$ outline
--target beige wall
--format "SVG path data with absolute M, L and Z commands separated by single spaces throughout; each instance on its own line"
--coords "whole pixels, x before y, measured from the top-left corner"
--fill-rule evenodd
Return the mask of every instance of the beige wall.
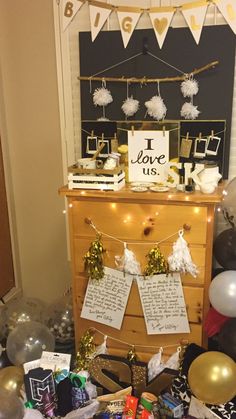
M 18 273 L 22 281 L 23 291 L 26 296 L 36 297 L 49 301 L 62 294 L 66 285 L 70 283 L 70 273 L 67 256 L 65 224 L 63 211 L 64 207 L 64 199 L 58 196 L 57 189 L 63 183 L 57 87 L 52 0 L 0 0 L 0 62 L 1 127 L 7 167 L 10 168 L 11 182 L 10 189 L 12 212 L 15 216 L 14 234 L 19 251 L 19 269 Z

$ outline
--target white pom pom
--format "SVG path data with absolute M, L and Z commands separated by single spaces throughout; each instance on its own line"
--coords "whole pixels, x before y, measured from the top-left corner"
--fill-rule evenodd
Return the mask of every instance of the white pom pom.
M 101 117 L 97 119 L 97 121 L 101 121 L 105 122 L 109 121 L 109 119 L 105 117 Z
M 192 97 L 192 96 L 197 94 L 199 90 L 198 86 L 198 82 L 194 79 L 187 79 L 181 83 L 181 91 L 184 97 Z
M 191 103 L 189 102 L 185 102 L 182 107 L 180 113 L 182 118 L 183 116 L 186 119 L 193 120 L 197 118 L 200 112 L 197 108 L 197 106 L 195 106 Z
M 183 232 L 181 229 L 179 232 L 179 237 L 173 245 L 173 249 L 172 253 L 168 258 L 169 270 L 175 272 L 186 273 L 190 273 L 193 277 L 197 277 L 198 270 L 195 264 L 193 263 L 187 243 L 183 237 Z
M 109 90 L 104 87 L 102 87 L 96 89 L 93 94 L 93 101 L 95 106 L 106 106 L 113 101 L 113 99 Z
M 157 120 L 159 120 L 164 119 L 166 115 L 167 109 L 161 97 L 156 95 L 157 96 L 153 96 L 149 101 L 145 102 L 145 107 L 146 105 L 148 115 L 152 117 Z
M 139 101 L 134 99 L 133 99 L 132 95 L 131 97 L 128 97 L 123 103 L 122 107 L 121 107 L 124 113 L 127 117 L 132 116 L 138 111 L 139 105 Z

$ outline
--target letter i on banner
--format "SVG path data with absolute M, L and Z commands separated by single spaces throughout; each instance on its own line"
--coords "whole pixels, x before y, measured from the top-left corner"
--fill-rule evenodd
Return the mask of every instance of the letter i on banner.
M 63 10 L 62 19 L 62 27 L 64 32 L 82 5 L 84 1 L 76 0 L 67 1 L 69 0 L 63 0 L 62 3 L 62 12 Z
M 162 48 L 165 39 L 170 25 L 175 11 L 175 9 L 171 7 L 160 7 L 162 8 L 157 8 L 156 7 L 155 12 L 149 12 L 149 14 L 155 34 L 160 48 Z
M 92 42 L 94 41 L 108 18 L 112 10 L 111 7 L 106 7 L 105 3 L 103 7 L 98 7 L 91 4 L 90 6 L 89 4 L 89 12 L 90 16 L 91 32 Z
M 192 7 L 191 4 L 185 4 L 181 7 L 181 11 L 197 44 L 199 43 L 202 30 L 204 23 L 207 10 L 208 6 L 205 1 L 201 3 L 196 7 Z
M 235 34 L 236 34 L 236 4 L 235 0 L 219 0 L 216 4 L 219 10 Z
M 134 30 L 137 24 L 141 14 L 141 12 L 129 12 L 117 11 L 117 15 L 120 26 L 124 47 L 126 48 Z

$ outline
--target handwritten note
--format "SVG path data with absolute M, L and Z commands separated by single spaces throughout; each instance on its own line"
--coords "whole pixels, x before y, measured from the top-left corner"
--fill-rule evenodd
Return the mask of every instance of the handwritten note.
M 179 274 L 174 274 L 166 277 L 166 275 L 156 275 L 145 279 L 141 277 L 137 278 L 138 287 L 143 310 L 147 329 L 147 334 L 163 334 L 188 333 L 190 332 L 186 309 L 181 282 L 181 278 Z
M 81 317 L 87 319 L 110 326 L 117 329 L 121 328 L 122 323 L 128 299 L 132 283 L 133 275 L 124 274 L 121 272 L 110 268 L 104 267 L 105 274 L 103 279 L 97 282 L 93 280 L 89 280 L 81 313 Z

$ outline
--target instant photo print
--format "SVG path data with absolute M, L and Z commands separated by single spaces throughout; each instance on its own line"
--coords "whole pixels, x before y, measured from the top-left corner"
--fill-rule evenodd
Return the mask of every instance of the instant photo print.
M 194 148 L 194 157 L 197 158 L 202 158 L 206 156 L 206 150 L 208 142 L 207 138 L 197 138 L 195 139 Z
M 86 152 L 88 154 L 94 154 L 96 152 L 98 143 L 98 140 L 96 136 L 89 136 L 87 137 Z
M 216 156 L 218 154 L 218 150 L 220 145 L 221 139 L 220 137 L 212 136 L 211 135 L 208 139 L 208 141 L 206 151 L 206 155 L 212 155 Z

